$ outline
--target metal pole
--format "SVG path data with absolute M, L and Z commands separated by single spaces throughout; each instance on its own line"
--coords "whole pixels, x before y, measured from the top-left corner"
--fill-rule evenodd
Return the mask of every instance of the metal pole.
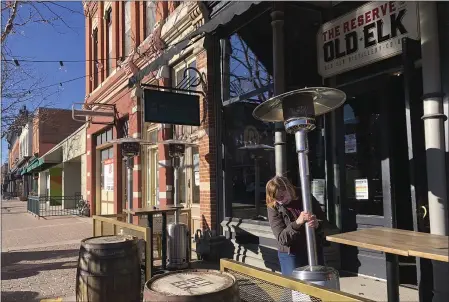
M 272 22 L 271 22 L 273 33 L 273 68 L 274 90 L 274 94 L 277 95 L 282 94 L 285 90 L 285 72 L 284 49 L 284 20 L 283 3 L 274 3 L 274 10 L 271 14 Z M 286 154 L 286 135 L 283 123 L 275 123 L 275 140 L 274 144 L 275 148 L 275 159 L 276 175 L 284 177 L 287 171 Z
M 174 184 L 175 188 L 174 197 L 174 204 L 175 206 L 179 206 L 179 165 L 180 159 L 179 157 L 175 157 L 173 158 L 174 166 Z M 175 225 L 179 223 L 179 212 L 177 209 L 174 214 L 175 221 Z
M 421 44 L 422 58 L 424 113 L 423 117 L 425 132 L 425 142 L 427 162 L 428 193 L 429 205 L 430 228 L 432 234 L 444 235 L 447 236 L 449 232 L 447 202 L 447 185 L 445 159 L 445 150 L 444 121 L 447 117 L 444 114 L 441 87 L 439 43 L 436 2 L 419 2 L 420 12 Z
M 127 196 L 128 210 L 131 210 L 133 206 L 133 174 L 132 176 L 133 170 L 133 158 L 131 157 L 127 157 L 126 159 L 127 173 Z M 128 223 L 133 223 L 133 219 L 132 215 L 128 211 L 128 214 L 127 219 Z
M 300 130 L 295 133 L 296 148 L 298 155 L 298 160 L 300 176 L 301 186 L 301 190 L 303 202 L 303 210 L 309 213 L 313 213 L 312 202 L 311 198 L 310 185 L 308 154 L 308 150 L 307 133 L 305 130 Z M 306 225 L 306 235 L 308 256 L 309 266 L 313 272 L 313 267 L 318 265 L 317 258 L 318 260 L 317 254 L 315 234 L 315 230 Z
M 260 212 L 259 213 L 260 203 L 260 175 L 259 162 L 257 157 L 256 155 L 254 159 L 255 179 L 255 206 L 256 216 L 258 216 Z
M 447 236 L 449 232 L 449 224 L 447 196 L 447 179 L 445 159 L 445 137 L 444 120 L 448 118 L 444 115 L 443 104 L 443 96 L 441 82 L 439 44 L 438 19 L 436 2 L 419 2 L 421 42 L 422 62 L 424 115 L 422 118 L 424 121 L 425 141 L 427 165 L 428 195 L 430 226 L 430 233 Z M 432 261 L 433 271 L 433 301 L 446 301 L 449 295 L 449 291 L 445 280 L 447 276 L 448 264 L 436 261 Z

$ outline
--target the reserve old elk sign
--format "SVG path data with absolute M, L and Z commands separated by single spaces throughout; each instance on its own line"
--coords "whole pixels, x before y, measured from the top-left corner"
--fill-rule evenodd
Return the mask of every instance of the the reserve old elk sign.
M 400 1 L 393 2 L 370 2 L 347 14 L 322 25 L 317 35 L 319 73 L 324 78 L 364 66 L 396 55 L 402 52 L 401 38 L 406 37 L 419 40 L 419 23 L 418 2 Z

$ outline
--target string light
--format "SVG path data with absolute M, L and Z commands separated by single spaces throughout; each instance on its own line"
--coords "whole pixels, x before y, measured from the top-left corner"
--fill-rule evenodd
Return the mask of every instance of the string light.
M 66 63 L 77 63 L 94 62 L 96 63 L 102 61 L 111 60 L 109 59 L 122 61 L 135 54 L 131 54 L 127 56 L 122 56 L 114 58 L 103 58 L 79 60 L 42 60 L 20 59 L 1 59 L 1 61 L 6 62 L 13 62 L 16 66 L 20 66 L 20 62 L 27 63 L 57 63 L 61 66 L 63 66 L 65 62 Z

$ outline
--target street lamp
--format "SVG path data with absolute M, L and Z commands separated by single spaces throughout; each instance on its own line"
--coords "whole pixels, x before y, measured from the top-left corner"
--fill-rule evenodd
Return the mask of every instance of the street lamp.
M 180 215 L 179 210 L 180 205 L 179 204 L 179 174 L 180 162 L 185 153 L 185 148 L 191 146 L 195 146 L 195 144 L 185 141 L 170 139 L 172 140 L 166 140 L 160 143 L 169 146 L 169 156 L 173 159 L 174 177 L 174 194 L 175 218 L 174 223 L 172 223 L 167 226 L 168 240 L 168 261 L 167 268 L 172 269 L 183 269 L 188 267 L 187 256 L 188 243 L 190 230 L 188 230 L 188 226 L 180 223 L 179 218 Z
M 273 151 L 274 147 L 268 145 L 262 144 L 249 144 L 239 148 L 239 150 L 244 150 L 248 151 L 251 157 L 253 157 L 254 161 L 255 183 L 255 202 L 256 220 L 259 216 L 260 206 L 260 173 L 259 160 L 261 157 L 263 152 L 268 151 Z
M 303 210 L 312 213 L 312 207 L 310 187 L 308 153 L 308 148 L 307 133 L 315 129 L 315 117 L 332 111 L 341 106 L 345 102 L 346 98 L 345 93 L 337 89 L 321 87 L 314 88 L 305 88 L 292 91 L 278 95 L 270 99 L 256 107 L 253 112 L 253 116 L 257 119 L 266 122 L 283 122 L 287 133 L 295 135 L 296 150 L 298 154 L 298 160 L 301 184 L 302 190 Z M 293 276 L 302 280 L 322 285 L 331 288 L 339 289 L 339 278 L 338 273 L 334 268 L 318 266 L 315 234 L 315 230 L 306 225 L 306 231 L 308 258 L 309 265 L 294 270 Z

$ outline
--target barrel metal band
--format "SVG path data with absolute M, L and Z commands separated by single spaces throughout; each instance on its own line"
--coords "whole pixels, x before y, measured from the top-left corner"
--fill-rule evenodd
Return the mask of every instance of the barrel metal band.
M 421 118 L 422 120 L 431 119 L 443 119 L 443 121 L 446 121 L 447 120 L 447 116 L 445 114 L 441 113 L 436 113 L 434 114 L 427 114 L 422 116 Z

